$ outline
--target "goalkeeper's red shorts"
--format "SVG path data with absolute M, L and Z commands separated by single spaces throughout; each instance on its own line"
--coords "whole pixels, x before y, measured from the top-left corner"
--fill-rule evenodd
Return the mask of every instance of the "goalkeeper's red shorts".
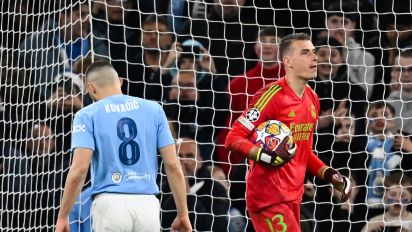
M 301 231 L 300 226 L 300 204 L 292 203 L 288 202 L 284 202 L 267 207 L 257 212 L 249 212 L 252 222 L 254 227 L 257 232 L 267 232 L 265 231 L 274 232 L 294 232 Z

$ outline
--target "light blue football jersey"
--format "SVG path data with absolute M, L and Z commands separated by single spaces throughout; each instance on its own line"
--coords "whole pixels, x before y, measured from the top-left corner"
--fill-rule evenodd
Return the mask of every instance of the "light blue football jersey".
M 158 168 L 157 149 L 174 143 L 164 111 L 159 104 L 143 99 L 120 94 L 107 97 L 84 108 L 77 112 L 73 121 L 71 149 L 80 148 L 88 148 L 94 151 L 91 166 L 92 196 L 104 192 L 138 194 L 156 194 L 160 192 L 156 182 Z

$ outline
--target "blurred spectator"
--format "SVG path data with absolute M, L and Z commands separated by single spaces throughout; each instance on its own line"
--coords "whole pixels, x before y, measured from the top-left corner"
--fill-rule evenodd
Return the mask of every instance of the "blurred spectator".
M 337 128 L 335 140 L 337 142 L 341 142 L 350 144 L 352 141 L 352 139 L 355 135 L 355 123 L 350 116 L 348 117 L 338 118 L 335 120 L 339 122 L 337 124 L 341 125 Z
M 402 51 L 395 59 L 396 64 L 394 68 L 399 74 L 400 90 L 391 93 L 389 97 L 387 98 L 387 102 L 395 108 L 396 112 L 396 117 L 398 121 L 397 127 L 401 132 L 402 136 L 396 136 L 394 141 L 395 145 L 395 148 L 407 153 L 412 153 L 412 142 L 410 136 L 412 133 L 412 68 L 411 66 L 412 62 L 412 49 L 408 49 Z
M 28 131 L 27 136 L 22 144 L 15 144 L 4 150 L 10 154 L 5 154 L 4 171 L 9 177 L 4 179 L 3 190 L 10 193 L 1 201 L 9 202 L 6 206 L 7 210 L 3 208 L 1 217 L 3 221 L 2 229 L 8 227 L 22 229 L 26 231 L 36 228 L 41 228 L 42 231 L 53 231 L 56 220 L 61 197 L 62 189 L 67 173 L 68 167 L 66 160 L 71 158 L 66 154 L 61 152 L 56 152 L 56 137 L 48 124 L 42 123 L 35 123 Z
M 83 107 L 82 92 L 83 94 L 83 82 L 78 75 L 68 72 L 63 72 L 55 77 L 53 82 L 52 91 L 52 95 L 41 105 L 41 114 L 43 118 L 50 118 L 52 122 L 52 126 L 55 134 L 59 135 L 58 146 L 62 148 L 65 152 L 70 149 L 72 119 L 75 113 Z
M 365 118 L 366 93 L 359 85 L 353 83 L 348 75 L 348 67 L 345 62 L 343 56 L 342 46 L 335 38 L 325 39 L 318 40 L 315 45 L 318 49 L 318 75 L 314 81 L 309 84 L 317 94 L 320 100 L 320 115 L 317 127 L 317 141 L 315 145 L 317 151 L 324 151 L 330 149 L 330 145 L 335 139 L 333 136 L 340 124 L 339 118 L 349 115 L 353 115 L 357 118 Z M 355 134 L 366 134 L 362 129 L 364 126 L 362 121 L 359 121 L 355 130 Z
M 365 50 L 364 45 L 358 44 L 354 39 L 356 30 L 359 25 L 358 15 L 354 12 L 358 12 L 354 4 L 337 2 L 330 5 L 327 9 L 326 27 L 330 36 L 336 39 L 340 45 L 346 49 L 341 49 L 343 61 L 348 64 L 348 76 L 351 82 L 363 88 L 367 95 L 367 98 L 371 97 L 375 80 L 375 58 L 369 52 Z
M 152 100 L 161 101 L 165 97 L 164 87 L 170 84 L 172 78 L 168 73 L 163 71 L 162 69 L 167 67 L 171 64 L 166 64 L 166 60 L 175 60 L 175 52 L 172 52 L 171 47 L 174 39 L 167 22 L 163 16 L 150 15 L 143 21 L 141 40 L 142 46 L 139 51 L 131 55 L 127 69 L 126 82 L 124 82 L 122 87 L 123 93 Z M 171 58 L 168 56 L 174 56 Z
M 246 219 L 238 209 L 232 205 L 229 210 L 229 232 L 239 232 L 244 231 L 246 224 Z M 208 165 L 207 168 L 211 173 L 213 179 L 218 182 L 223 186 L 225 187 L 227 193 L 229 193 L 230 186 L 230 182 L 228 181 L 224 172 L 223 169 L 218 166 L 214 165 Z
M 342 194 L 334 189 L 330 188 L 330 191 L 332 195 L 332 203 L 330 211 L 329 210 L 333 224 L 331 229 L 326 231 L 340 232 L 344 232 L 353 231 L 353 232 L 360 231 L 364 224 L 366 208 L 363 204 L 364 196 L 359 194 L 361 186 L 363 185 L 359 185 L 354 175 L 351 176 L 352 192 L 351 196 L 348 201 L 341 203 Z M 342 169 L 343 173 L 348 173 L 343 170 Z
M 169 128 L 171 132 L 172 136 L 175 141 L 179 138 L 178 131 L 177 133 L 178 122 L 174 120 L 172 120 L 168 118 L 168 122 Z
M 405 231 L 400 229 L 412 230 L 412 213 L 407 209 L 407 205 L 409 205 L 412 199 L 412 195 L 410 189 L 412 185 L 412 180 L 410 177 L 399 172 L 397 172 L 385 177 L 384 184 L 386 190 L 384 194 L 385 212 L 384 214 L 378 215 L 368 220 L 367 224 L 363 227 L 362 232 L 389 231 Z
M 206 74 L 215 74 L 216 72 L 215 64 L 214 60 L 200 42 L 196 40 L 188 39 L 181 43 L 177 42 L 173 45 L 171 53 L 176 51 L 176 55 L 167 57 L 169 58 L 165 63 L 171 65 L 166 69 L 170 74 L 174 76 L 178 70 L 190 70 L 198 72 L 197 74 L 199 81 L 203 80 Z M 223 75 L 215 78 L 220 80 L 224 79 Z M 223 81 L 222 85 L 225 85 L 225 82 Z
M 51 96 L 51 88 L 52 78 L 63 71 L 71 71 L 73 65 L 76 60 L 87 55 L 93 45 L 95 50 L 100 46 L 98 40 L 93 40 L 94 44 L 90 44 L 90 35 L 89 31 L 90 27 L 88 1 L 66 0 L 62 1 L 53 2 L 52 6 L 54 10 L 60 9 L 58 16 L 45 22 L 42 29 L 26 38 L 20 46 L 20 50 L 24 52 L 24 58 L 21 63 L 24 65 L 24 68 L 32 70 L 29 83 L 37 86 L 36 97 L 43 101 Z
M 213 109 L 214 115 L 210 121 L 214 126 L 214 131 L 210 131 L 211 137 L 215 138 L 220 129 L 224 124 L 224 118 L 226 117 L 228 105 L 227 96 L 225 91 L 226 85 L 226 76 L 222 75 L 216 75 L 215 63 L 213 58 L 203 46 L 197 40 L 187 40 L 182 42 L 181 51 L 179 54 L 177 61 L 177 69 L 174 71 L 195 71 L 196 77 L 196 84 L 199 94 L 199 106 L 206 107 L 212 107 Z M 212 112 L 212 109 L 207 109 L 211 112 Z
M 223 171 L 223 169 L 218 166 L 214 165 L 208 165 L 207 168 L 210 172 L 212 176 L 213 179 L 218 182 L 223 186 L 224 186 L 227 191 L 228 191 L 230 187 L 230 183 L 227 179 L 225 174 Z
M 399 89 L 399 84 L 393 83 L 394 79 L 398 79 L 399 75 L 394 69 L 394 66 L 397 66 L 396 57 L 399 56 L 400 51 L 407 48 L 412 48 L 412 14 L 410 14 L 411 1 L 395 0 L 386 0 L 382 1 L 376 1 L 375 6 L 378 13 L 379 30 L 380 36 L 374 37 L 372 44 L 375 48 L 373 49 L 376 59 L 382 67 L 378 68 L 383 70 L 376 76 L 380 83 L 374 89 L 377 94 L 374 94 L 376 99 L 383 100 L 387 98 L 390 93 Z
M 369 154 L 368 180 L 367 185 L 368 189 L 367 192 L 367 202 L 370 209 L 368 215 L 373 215 L 375 211 L 379 212 L 379 209 L 383 209 L 383 202 L 382 202 L 384 191 L 383 182 L 385 177 L 400 164 L 401 158 L 398 154 L 394 153 L 393 148 L 394 137 L 393 132 L 396 124 L 395 121 L 395 109 L 390 105 L 383 102 L 376 102 L 370 105 L 368 113 L 368 139 L 367 150 Z
M 133 11 L 131 11 L 132 5 L 133 4 L 131 0 L 108 0 L 103 3 L 97 2 L 93 5 L 102 5 L 103 8 L 100 13 L 93 18 L 93 39 L 101 46 L 93 48 L 94 53 L 98 56 L 100 55 L 106 59 L 110 58 L 111 63 L 119 74 L 120 77 L 127 77 L 128 60 L 131 54 L 135 54 L 137 51 L 137 47 L 139 40 L 140 31 L 132 25 L 134 18 Z
M 69 165 L 70 156 L 66 153 L 56 152 L 56 140 L 57 138 L 53 132 L 52 128 L 45 124 L 34 124 L 30 133 L 29 131 L 26 147 L 26 156 L 30 169 L 23 174 L 31 175 L 30 180 L 31 185 L 30 192 L 35 193 L 31 195 L 29 200 L 31 207 L 27 209 L 28 214 L 29 214 L 27 218 L 32 217 L 36 219 L 31 222 L 33 227 L 40 227 L 45 231 L 53 231 L 55 223 L 57 219 L 58 211 L 62 194 L 62 190 L 61 186 L 63 186 L 66 178 Z
M 28 13 L 33 13 L 39 11 L 35 7 L 37 2 L 33 0 L 32 1 L 24 0 L 16 2 L 3 1 L 0 7 L 0 25 L 1 29 L 0 34 L 0 48 L 10 48 L 17 49 L 21 41 L 25 38 L 26 32 L 30 31 L 31 27 L 36 27 L 31 19 L 34 15 Z
M 279 30 L 267 27 L 269 28 L 262 28 L 257 36 L 255 46 L 254 45 L 255 52 L 260 61 L 251 69 L 241 76 L 235 76 L 230 82 L 228 88 L 230 103 L 230 113 L 226 120 L 225 129 L 222 129 L 217 138 L 217 144 L 222 145 L 217 147 L 216 151 L 216 155 L 219 161 L 223 162 L 222 166 L 225 172 L 228 173 L 229 166 L 228 165 L 228 157 L 229 155 L 223 145 L 226 137 L 229 131 L 227 128 L 231 126 L 246 108 L 249 104 L 249 100 L 253 97 L 256 92 L 264 86 L 277 80 L 285 75 L 285 71 L 278 58 L 278 44 L 281 38 Z
M 175 33 L 180 34 L 185 23 L 189 20 L 203 19 L 206 18 L 211 9 L 214 0 L 201 0 L 203 1 L 197 0 L 193 1 L 177 0 L 170 0 L 168 7 L 168 14 L 170 14 L 168 20 L 173 29 Z
M 353 115 L 348 114 L 349 109 L 344 106 L 341 102 L 337 110 L 338 114 L 335 113 L 336 127 L 331 133 L 332 140 L 325 142 L 323 137 L 318 136 L 318 140 L 315 145 L 322 143 L 323 149 L 318 151 L 319 158 L 329 166 L 333 166 L 342 173 L 347 173 L 351 176 L 353 185 L 358 185 L 360 189 L 353 190 L 352 196 L 349 202 L 340 204 L 339 196 L 332 194 L 331 190 L 326 182 L 316 179 L 317 190 L 315 199 L 317 204 L 315 209 L 315 217 L 317 221 L 317 228 L 321 231 L 359 231 L 365 219 L 366 212 L 365 203 L 365 187 L 366 172 L 365 164 L 368 156 L 365 154 L 366 140 L 365 136 L 356 135 L 354 129 L 360 121 L 355 119 Z M 325 147 L 327 142 L 329 142 L 329 148 Z
M 14 60 L 12 58 L 8 59 L 1 59 L 2 62 L 0 66 L 0 97 L 2 101 L 0 113 L 0 128 L 3 128 L 3 133 L 0 134 L 0 147 L 2 142 L 10 139 L 14 140 L 25 139 L 24 135 L 28 132 L 25 123 L 31 119 L 38 116 L 38 104 L 33 104 L 33 100 L 31 97 L 33 94 L 33 87 L 27 84 L 27 74 L 26 70 L 17 67 L 13 64 Z M 16 53 L 4 53 L 4 57 L 12 57 Z
M 396 64 L 395 60 L 395 56 L 400 53 L 398 52 L 405 48 L 412 48 L 412 16 L 410 13 L 411 1 L 393 0 L 386 0 L 384 1 L 376 1 L 377 7 L 382 7 L 377 11 L 384 14 L 379 15 L 379 19 L 381 24 L 380 27 L 382 35 L 379 40 L 379 46 L 381 49 L 382 65 L 392 65 Z
M 226 190 L 223 185 L 213 179 L 210 171 L 203 162 L 197 142 L 189 138 L 181 138 L 177 144 L 177 150 L 186 180 L 188 195 L 188 200 L 189 216 L 194 230 L 201 231 L 228 231 L 228 222 L 229 202 Z M 175 216 L 176 212 L 175 206 L 168 186 L 163 186 L 163 192 L 164 194 L 162 204 L 162 228 L 166 229 L 170 226 Z
M 183 40 L 191 38 L 199 41 L 209 50 L 215 61 L 216 65 L 217 74 L 223 74 L 232 76 L 242 74 L 254 64 L 253 43 L 258 29 L 254 17 L 250 17 L 244 7 L 246 0 L 214 0 L 212 8 L 206 18 L 190 20 L 185 23 L 182 32 Z
M 172 81 L 168 99 L 164 104 L 166 114 L 170 119 L 179 121 L 178 135 L 183 136 L 196 137 L 196 139 L 200 144 L 201 153 L 203 157 L 203 160 L 208 161 L 212 159 L 212 154 L 214 146 L 214 139 L 216 127 L 222 126 L 224 117 L 219 110 L 225 105 L 226 98 L 218 95 L 213 92 L 210 86 L 200 88 L 199 84 L 196 79 L 196 74 L 192 71 L 179 71 Z M 210 77 L 208 77 L 209 83 L 211 82 Z
M 207 4 L 213 3 L 213 0 L 197 1 L 174 0 L 170 0 L 168 5 L 168 9 L 167 13 L 170 15 L 168 18 L 169 23 L 174 32 L 178 34 L 180 33 L 185 22 L 190 18 L 190 20 L 202 18 L 205 18 L 207 14 Z
M 412 104 L 409 103 L 412 98 L 412 67 L 410 66 L 412 61 L 412 48 L 410 49 L 406 49 L 401 51 L 399 55 L 395 56 L 395 63 L 392 69 L 392 77 L 390 85 L 393 90 L 387 99 L 387 101 L 395 107 L 396 111 L 396 116 L 403 119 L 411 117 L 410 111 Z M 401 128 L 401 130 L 412 134 L 412 121 L 407 120 L 403 122 L 404 128 Z M 401 108 L 403 105 L 404 109 L 401 113 Z
M 316 221 L 314 218 L 315 205 L 314 200 L 315 195 L 316 191 L 314 184 L 307 178 L 305 178 L 304 191 L 304 193 L 302 197 L 302 203 L 300 209 L 301 231 L 304 232 L 318 232 L 315 225 L 316 225 Z

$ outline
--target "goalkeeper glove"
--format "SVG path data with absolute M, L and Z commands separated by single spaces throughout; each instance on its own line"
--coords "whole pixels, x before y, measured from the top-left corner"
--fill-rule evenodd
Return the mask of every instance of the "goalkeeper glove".
M 297 146 L 295 143 L 291 149 L 288 148 L 287 143 L 289 139 L 289 136 L 286 136 L 276 147 L 273 151 L 269 151 L 265 149 L 261 148 L 259 150 L 255 161 L 257 161 L 269 164 L 273 166 L 280 167 L 284 166 L 287 163 L 295 156 L 296 148 L 297 150 Z
M 352 188 L 350 179 L 347 177 L 342 175 L 337 171 L 330 167 L 327 167 L 323 174 L 323 179 L 331 183 L 334 187 L 335 188 L 342 193 L 342 197 L 341 202 L 346 202 L 349 198 L 351 194 Z

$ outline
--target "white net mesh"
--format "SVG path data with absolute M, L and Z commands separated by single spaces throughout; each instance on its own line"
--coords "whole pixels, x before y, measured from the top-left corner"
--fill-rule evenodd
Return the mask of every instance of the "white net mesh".
M 314 150 L 325 163 L 352 177 L 355 187 L 349 203 L 338 203 L 339 196 L 331 191 L 328 184 L 308 176 L 301 211 L 302 231 L 361 231 L 365 225 L 371 230 L 379 224 L 389 232 L 391 226 L 406 231 L 412 230 L 412 220 L 408 205 L 412 197 L 409 191 L 412 144 L 409 136 L 412 132 L 411 118 L 412 80 L 412 25 L 410 1 L 399 0 L 342 2 L 320 1 L 182 0 L 156 1 L 120 0 L 68 1 L 24 0 L 20 1 L 1 1 L 0 20 L 0 131 L 0 231 L 52 231 L 55 224 L 63 189 L 71 158 L 70 149 L 71 123 L 75 112 L 92 102 L 86 93 L 82 79 L 88 65 L 94 60 L 109 60 L 123 79 L 123 93 L 161 102 L 168 117 L 175 138 L 192 138 L 197 141 L 198 149 L 179 154 L 187 176 L 190 216 L 195 229 L 199 231 L 254 231 L 245 207 L 245 176 L 247 165 L 226 152 L 223 146 L 228 129 L 246 107 L 257 90 L 283 76 L 285 72 L 277 57 L 278 44 L 281 37 L 292 32 L 307 32 L 318 49 L 319 62 L 317 79 L 309 83 L 320 97 L 321 111 L 315 137 Z M 90 231 L 90 178 L 70 218 L 72 231 Z M 159 174 L 162 228 L 168 230 L 176 213 L 170 190 L 163 174 Z

